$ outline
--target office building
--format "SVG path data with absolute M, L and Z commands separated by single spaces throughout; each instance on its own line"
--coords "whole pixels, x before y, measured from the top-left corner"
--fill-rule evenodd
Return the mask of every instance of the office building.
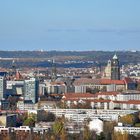
M 24 100 L 30 100 L 34 103 L 36 103 L 38 100 L 38 91 L 39 83 L 35 78 L 31 78 L 29 79 L 24 81 Z
M 1 77 L 0 75 L 0 99 L 4 98 L 5 91 L 5 87 L 6 85 L 4 77 Z

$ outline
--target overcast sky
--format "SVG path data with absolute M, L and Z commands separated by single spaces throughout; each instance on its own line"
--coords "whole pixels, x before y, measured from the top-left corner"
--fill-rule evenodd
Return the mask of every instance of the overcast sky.
M 60 50 L 140 50 L 140 0 L 1 0 L 0 3 L 0 50 Z

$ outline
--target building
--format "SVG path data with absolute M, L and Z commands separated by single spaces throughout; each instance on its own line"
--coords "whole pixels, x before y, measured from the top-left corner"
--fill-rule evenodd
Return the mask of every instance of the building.
M 46 88 L 46 84 L 44 83 L 39 83 L 39 96 L 45 95 L 47 93 Z
M 123 126 L 122 123 L 118 123 L 118 126 L 115 126 L 114 129 L 115 132 L 119 132 L 123 134 L 126 133 L 133 135 L 139 134 L 140 132 L 140 127 L 133 127 L 127 126 Z
M 103 78 L 107 79 L 111 79 L 111 60 L 108 60 L 107 67 L 106 65 L 104 73 Z
M 113 57 L 113 59 L 111 61 L 111 79 L 114 80 L 120 80 L 120 70 L 119 61 L 117 56 L 116 53 Z
M 123 101 L 136 100 L 140 100 L 140 92 L 138 91 L 128 91 L 124 92 L 120 93 L 122 94 L 117 94 L 116 96 L 116 100 L 119 101 Z
M 16 123 L 17 115 L 15 114 L 8 114 L 6 115 L 1 115 L 0 117 L 1 125 L 7 127 L 16 127 Z
M 56 81 L 54 82 L 47 82 L 46 85 L 46 90 L 48 94 L 55 94 L 53 93 L 57 94 L 61 94 L 65 92 L 66 87 L 65 83 L 61 81 L 62 82 L 58 82 Z
M 6 85 L 4 77 L 0 76 L 0 99 L 4 98 L 5 91 L 5 87 Z
M 66 84 L 65 93 L 71 93 L 75 91 L 74 83 L 74 79 L 69 78 L 71 77 L 66 77 L 64 80 L 65 86 Z
M 88 89 L 95 90 L 93 89 L 98 89 L 100 91 L 121 91 L 126 90 L 127 86 L 126 87 L 126 82 L 123 80 L 119 80 L 103 79 L 98 79 L 82 78 L 78 78 L 80 79 L 76 79 L 74 82 L 74 86 L 76 87 L 77 86 L 84 86 Z
M 27 100 L 23 101 L 18 101 L 17 104 L 17 108 L 20 110 L 31 110 L 35 109 L 35 104 L 33 104 L 33 103 L 30 99 L 29 101 Z
M 119 93 L 121 92 L 100 92 L 95 94 L 97 98 L 98 99 L 111 100 L 117 100 L 117 95 L 121 94 Z
M 77 100 L 91 100 L 95 98 L 95 95 L 94 94 L 86 93 L 65 93 L 62 98 L 62 100 L 66 101 Z
M 57 72 L 56 67 L 55 60 L 52 60 L 52 64 L 51 77 L 51 81 L 54 82 L 57 78 Z
M 39 95 L 38 91 L 39 83 L 35 78 L 31 78 L 29 79 L 24 81 L 24 100 L 30 100 L 34 103 L 36 103 L 38 100 L 38 93 Z
M 116 108 L 125 109 L 135 109 L 139 110 L 140 108 L 140 101 L 138 100 L 130 100 L 128 101 L 113 101 L 113 104 L 111 104 L 110 109 L 112 107 Z
M 9 110 L 10 106 L 10 102 L 9 101 L 4 99 L 5 100 L 1 100 L 1 110 Z
M 24 94 L 24 81 L 22 80 L 7 80 L 6 83 L 6 96 L 13 95 L 23 96 Z
M 115 54 L 112 59 L 113 60 L 108 60 L 107 66 L 106 66 L 103 74 L 103 78 L 105 79 L 120 80 L 120 70 L 119 61 L 117 55 Z
M 86 86 L 82 85 L 77 85 L 73 86 L 75 87 L 75 93 L 86 93 Z
M 128 77 L 126 77 L 123 79 L 126 84 L 126 89 L 129 90 L 137 90 L 137 85 L 136 80 L 134 80 Z
M 8 114 L 6 117 L 6 127 L 16 127 L 16 123 L 17 115 L 15 114 Z

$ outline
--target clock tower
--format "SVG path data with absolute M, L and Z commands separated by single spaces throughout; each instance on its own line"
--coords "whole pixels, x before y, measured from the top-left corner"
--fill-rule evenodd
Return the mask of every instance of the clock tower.
M 120 80 L 120 70 L 119 61 L 117 55 L 115 54 L 112 59 L 111 62 L 111 79 L 114 80 Z

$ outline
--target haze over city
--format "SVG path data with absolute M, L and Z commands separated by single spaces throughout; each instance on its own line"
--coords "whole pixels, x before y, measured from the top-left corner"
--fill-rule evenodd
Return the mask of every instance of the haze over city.
M 71 0 L 47 0 L 40 0 L 42 1 L 34 0 L 26 0 L 22 1 L 16 0 L 8 0 L 6 1 L 0 1 L 0 50 L 41 50 L 39 49 L 48 50 L 75 50 L 79 51 L 84 50 L 111 50 L 139 50 L 140 39 L 140 20 L 139 16 L 140 10 L 139 8 L 140 2 L 139 0 L 116 0 L 118 1 L 108 0 L 105 1 L 101 0 L 77 0 L 79 1 Z
M 1 0 L 0 3 L 0 140 L 140 140 L 140 46 L 140 20 L 139 16 L 140 12 L 140 0 L 21 0 Z

